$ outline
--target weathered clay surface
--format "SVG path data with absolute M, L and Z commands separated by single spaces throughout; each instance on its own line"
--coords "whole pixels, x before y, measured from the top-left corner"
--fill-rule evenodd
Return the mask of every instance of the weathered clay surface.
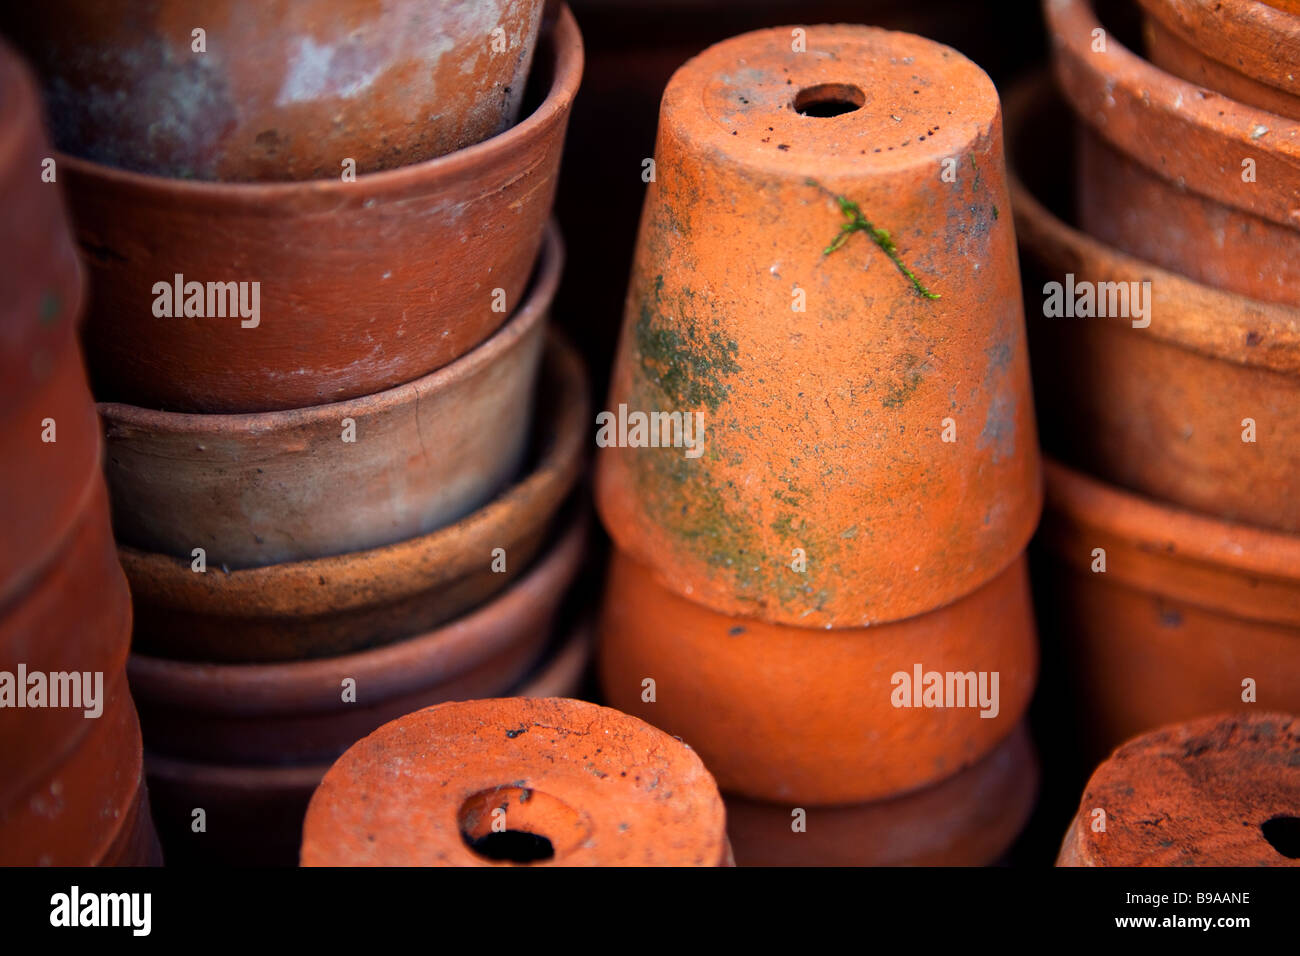
M 95 862 L 96 866 L 160 866 L 164 863 L 158 835 L 153 822 L 146 784 L 142 775 L 134 800 L 119 821 L 119 828 L 112 843 Z M 192 825 L 193 819 L 192 814 L 189 818 Z
M 552 843 L 555 865 L 607 865 L 718 866 L 728 857 L 723 803 L 712 777 L 692 749 L 635 718 L 594 704 L 561 698 L 510 698 L 447 704 L 422 710 L 385 725 L 350 749 L 327 773 L 310 804 L 303 827 L 302 865 L 494 865 L 467 844 L 491 831 L 494 810 L 505 809 L 505 827 L 543 836 Z
M 1124 744 L 1092 775 L 1061 849 L 1057 866 L 1300 866 L 1300 857 L 1283 855 L 1267 838 L 1265 825 L 1278 818 L 1300 818 L 1300 719 L 1280 712 L 1212 716 L 1162 728 Z M 1093 830 L 1094 810 L 1105 810 L 1105 831 Z
M 751 33 L 717 44 L 679 69 L 665 91 L 655 152 L 656 176 L 648 189 L 608 408 L 703 415 L 703 455 L 688 459 L 683 448 L 606 447 L 600 455 L 596 497 L 605 525 L 618 545 L 658 570 L 672 590 L 724 612 L 806 627 L 855 627 L 908 617 L 968 594 L 1008 566 L 1024 546 L 1037 519 L 1040 497 L 1037 452 L 997 94 L 985 74 L 955 51 L 927 40 L 868 27 L 807 27 L 807 53 L 793 52 L 789 27 Z M 806 572 L 790 570 L 795 548 L 807 555 Z M 956 441 L 941 439 L 950 420 Z M 954 182 L 941 178 L 948 159 Z

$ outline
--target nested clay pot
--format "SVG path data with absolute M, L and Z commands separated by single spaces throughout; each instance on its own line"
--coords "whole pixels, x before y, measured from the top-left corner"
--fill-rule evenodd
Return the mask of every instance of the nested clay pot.
M 1030 736 L 1022 724 L 990 754 L 957 774 L 927 788 L 890 799 L 850 806 L 801 808 L 791 804 L 767 804 L 726 795 L 728 833 L 738 866 L 984 866 L 996 862 L 1009 848 L 1031 814 L 1038 789 L 1038 766 Z M 796 830 L 796 809 L 802 809 L 801 830 Z
M 1295 492 L 1300 456 L 1300 311 L 1206 286 L 1126 254 L 1075 229 L 1060 217 L 1068 213 L 1048 208 L 1070 138 L 1053 134 L 1062 112 L 1046 84 L 1023 84 L 1006 99 L 1013 172 L 1011 189 L 1022 256 L 1038 412 L 1044 448 L 1073 466 L 1138 493 L 1227 519 L 1292 532 L 1300 531 L 1300 497 Z M 1072 288 L 1115 288 L 1145 296 L 1144 317 L 1053 317 L 1046 315 L 1048 283 L 1063 291 Z
M 158 835 L 152 819 L 147 787 L 142 776 L 134 799 L 119 822 L 119 829 L 112 843 L 95 862 L 95 866 L 163 866 L 163 857 Z
M 953 49 L 916 37 L 863 26 L 807 27 L 807 53 L 793 52 L 790 27 L 753 32 L 715 45 L 677 70 L 663 96 L 653 178 L 648 188 L 608 407 L 612 412 L 681 414 L 692 427 L 673 447 L 648 447 L 632 421 L 600 454 L 596 497 L 606 527 L 619 546 L 658 570 L 671 590 L 725 613 L 808 627 L 857 627 L 908 617 L 968 595 L 1014 562 L 1033 530 L 1040 507 L 1039 469 L 997 93 L 985 73 Z
M 55 0 L 46 4 L 12 9 L 0 19 L 41 72 L 56 141 L 64 152 L 143 173 L 199 180 L 299 180 L 337 177 L 343 157 L 353 157 L 359 170 L 379 170 L 417 163 L 476 143 L 506 130 L 518 117 L 541 17 L 542 0 L 416 0 L 378 5 L 350 0 L 301 0 L 256 4 L 187 0 L 142 5 L 131 0 Z
M 1078 208 L 1082 230 L 1139 258 L 1216 287 L 1271 302 L 1300 306 L 1300 122 L 1236 102 L 1167 73 L 1125 49 L 1113 35 L 1107 34 L 1105 51 L 1093 52 L 1093 30 L 1102 29 L 1087 0 L 1051 0 L 1044 5 L 1055 52 L 1055 73 L 1067 100 L 1081 120 Z
M 586 521 L 574 520 L 547 554 L 504 592 L 476 610 L 426 634 L 355 653 L 307 661 L 254 664 L 210 664 L 132 655 L 127 669 L 151 752 L 217 763 L 307 763 L 334 759 L 355 741 L 387 721 L 421 707 L 445 701 L 497 695 L 510 690 L 526 674 L 545 648 L 557 609 L 582 560 Z
M 444 704 L 407 715 L 384 726 L 353 746 L 333 765 L 312 798 L 303 827 L 302 866 L 472 866 L 534 863 L 576 866 L 721 866 L 729 860 L 723 802 L 711 775 L 693 750 L 634 717 L 598 705 L 564 698 L 509 698 Z
M 5 264 L 0 273 L 0 469 L 0 605 L 4 604 L 46 566 L 84 510 L 93 485 L 98 484 L 98 429 L 75 334 L 83 300 L 83 281 L 58 182 L 42 182 L 43 160 L 54 156 L 46 140 L 34 81 L 7 46 L 0 43 L 0 256 Z
M 1162 69 L 1231 98 L 1300 121 L 1300 70 L 1296 70 L 1300 47 L 1300 5 L 1290 9 L 1257 0 L 1215 0 L 1211 3 L 1176 0 L 1139 0 L 1146 14 L 1144 26 L 1147 54 L 1151 61 Z
M 235 415 L 169 413 L 118 404 L 103 404 L 106 471 L 113 502 L 115 531 L 121 541 L 136 548 L 189 558 L 194 548 L 204 548 L 210 565 L 244 568 L 330 556 L 402 541 L 444 527 L 491 500 L 517 473 L 527 446 L 536 373 L 546 334 L 546 319 L 561 271 L 562 254 L 557 232 L 552 231 L 538 278 L 525 304 L 500 331 L 456 362 L 416 381 L 372 395 L 308 409 Z
M 908 620 L 859 629 L 802 629 L 724 615 L 676 595 L 653 571 L 618 550 L 612 555 L 599 633 L 598 671 L 607 702 L 678 736 L 699 752 L 725 792 L 770 802 L 816 805 L 855 804 L 908 792 L 950 776 L 984 757 L 1009 735 L 1023 715 L 1033 691 L 1037 666 L 1037 650 L 1024 561 L 1020 558 L 983 587 L 955 603 Z M 981 672 L 987 706 L 978 706 Z M 938 673 L 941 692 L 927 691 Z
M 280 661 L 337 654 L 390 642 L 432 629 L 491 598 L 530 564 L 581 471 L 590 422 L 585 371 L 575 351 L 553 335 L 545 353 L 526 476 L 490 502 L 449 527 L 388 546 L 326 558 L 226 572 L 210 562 L 206 573 L 195 573 L 192 561 L 121 546 L 119 553 L 132 590 L 136 621 L 135 648 L 159 657 L 235 662 Z
M 538 73 L 550 94 L 530 116 L 498 136 L 439 158 L 381 172 L 358 171 L 355 181 L 254 184 L 206 183 L 146 176 L 65 156 L 59 160 L 94 293 L 85 328 L 88 360 L 97 398 L 174 411 L 242 413 L 314 406 L 372 394 L 418 379 L 462 356 L 484 340 L 521 306 L 550 212 L 569 109 L 582 71 L 581 39 L 571 14 L 563 6 L 541 45 Z M 175 298 L 176 277 L 203 285 L 203 306 L 192 296 L 189 317 L 162 317 Z M 244 312 L 253 313 L 253 291 L 258 295 L 257 316 L 232 315 L 231 295 L 243 295 Z
M 1060 850 L 1057 866 L 1300 866 L 1300 774 L 1295 770 L 1300 747 L 1300 719 L 1286 713 L 1218 714 L 1160 728 L 1121 745 L 1092 775 Z M 1098 810 L 1104 811 L 1104 830 L 1097 828 Z
M 1161 725 L 1217 711 L 1260 708 L 1300 712 L 1300 537 L 1228 523 L 1142 498 L 1051 462 L 1047 463 L 1047 502 L 1039 542 L 1048 559 L 1041 580 L 1052 596 L 1041 623 L 1045 641 L 1064 642 L 1083 719 L 1098 757 L 1126 738 Z M 1255 702 L 1242 702 L 1252 688 Z

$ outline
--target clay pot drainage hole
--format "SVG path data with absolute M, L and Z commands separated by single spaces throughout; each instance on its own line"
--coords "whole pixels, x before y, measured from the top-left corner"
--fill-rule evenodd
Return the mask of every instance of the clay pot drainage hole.
M 1300 817 L 1292 816 L 1276 816 L 1260 824 L 1262 834 L 1269 844 L 1282 855 L 1290 859 L 1300 859 Z
M 589 826 L 586 817 L 560 799 L 538 790 L 511 785 L 504 785 L 476 792 L 462 804 L 458 816 L 461 837 L 468 848 L 481 858 L 493 862 L 520 864 L 532 864 L 563 857 L 588 838 Z
M 851 84 L 827 83 L 803 88 L 796 94 L 793 104 L 794 110 L 802 115 L 821 118 L 829 118 L 853 112 L 865 105 L 865 95 L 861 89 Z

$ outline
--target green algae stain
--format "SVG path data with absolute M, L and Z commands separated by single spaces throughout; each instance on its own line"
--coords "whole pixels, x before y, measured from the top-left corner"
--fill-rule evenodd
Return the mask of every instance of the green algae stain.
M 888 391 L 882 400 L 882 406 L 888 408 L 896 408 L 902 406 L 912 395 L 920 385 L 924 377 L 925 365 L 918 357 L 911 353 L 907 353 L 900 358 L 902 367 L 899 379 L 890 384 Z
M 739 346 L 716 329 L 704 330 L 694 311 L 682 309 L 679 321 L 663 321 L 663 279 L 661 275 L 656 277 L 652 294 L 643 300 L 635 330 L 637 347 L 643 368 L 669 400 L 671 407 L 682 410 L 704 407 L 715 412 L 730 391 L 723 379 L 742 370 L 735 360 Z M 695 295 L 687 289 L 683 295 L 693 301 Z
M 53 325 L 59 317 L 62 306 L 61 300 L 57 293 L 47 290 L 42 296 L 39 307 L 39 318 L 40 324 L 47 327 Z

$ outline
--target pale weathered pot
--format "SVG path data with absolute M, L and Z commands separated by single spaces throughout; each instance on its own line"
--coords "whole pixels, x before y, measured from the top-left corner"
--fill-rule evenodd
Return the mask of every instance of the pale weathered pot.
M 502 694 L 515 686 L 538 658 L 548 639 L 555 613 L 577 571 L 583 553 L 586 521 L 573 521 L 555 546 L 515 584 L 484 606 L 430 633 L 356 653 L 301 662 L 262 664 L 206 664 L 132 655 L 127 669 L 151 752 L 224 764 L 253 763 L 307 763 L 332 759 L 361 737 L 395 717 L 438 702 Z
M 1100 757 L 1126 738 L 1167 723 L 1223 710 L 1259 708 L 1300 712 L 1300 537 L 1215 520 L 1128 493 L 1051 462 L 1046 467 L 1048 498 L 1039 540 L 1050 559 L 1039 581 L 1051 596 L 1040 621 L 1044 641 L 1063 644 L 1093 756 Z
M 217 415 L 170 413 L 117 404 L 100 405 L 106 435 L 106 472 L 112 497 L 116 535 L 125 545 L 190 559 L 193 548 L 204 548 L 208 565 L 246 568 L 336 555 L 406 540 L 444 527 L 491 500 L 515 476 L 524 456 L 532 416 L 534 384 L 545 337 L 546 319 L 563 264 L 558 233 L 552 232 L 537 280 L 526 302 L 506 326 L 458 361 L 419 380 L 374 395 L 311 408 L 257 414 Z
M 172 0 L 142 4 L 135 0 L 52 0 L 48 3 L 12 7 L 0 20 L 41 71 L 55 138 L 62 151 L 138 172 L 200 180 L 298 180 L 336 177 L 343 157 L 353 158 L 359 171 L 390 169 L 433 158 L 504 132 L 518 116 L 541 16 L 542 0 L 422 0 L 381 4 L 342 0 L 298 0 L 253 4 L 215 0 Z M 204 30 L 200 47 L 194 28 Z
M 921 790 L 890 799 L 850 806 L 801 808 L 791 804 L 768 804 L 726 795 L 728 832 L 739 866 L 983 866 L 996 862 L 1012 844 L 1032 812 L 1038 789 L 1038 766 L 1030 736 L 1023 724 L 990 754 L 957 774 Z
M 486 339 L 521 305 L 550 211 L 569 109 L 582 71 L 582 43 L 572 15 L 563 7 L 542 46 L 538 67 L 551 92 L 535 112 L 503 134 L 447 156 L 346 181 L 264 184 L 200 183 L 146 176 L 67 157 L 59 160 L 60 181 L 66 181 L 79 239 L 86 253 L 93 293 L 86 331 L 88 361 L 97 398 L 177 411 L 250 412 L 314 406 L 383 391 L 443 367 Z M 176 276 L 205 285 L 203 317 L 158 317 L 171 296 L 155 291 L 156 284 L 174 287 Z M 258 318 L 230 317 L 229 300 L 215 290 L 208 310 L 206 283 L 242 283 L 248 313 L 257 281 Z
M 509 698 L 444 704 L 422 710 L 385 725 L 352 747 L 332 766 L 312 798 L 303 827 L 302 866 L 438 865 L 475 866 L 527 863 L 575 866 L 721 866 L 729 860 L 723 803 L 712 777 L 694 751 L 638 719 L 595 704 L 561 698 Z M 511 838 L 531 844 L 539 853 L 509 853 Z M 494 826 L 504 812 L 505 831 Z
M 1056 74 L 1068 101 L 1081 120 L 1078 210 L 1081 228 L 1099 239 L 1147 261 L 1217 287 L 1267 301 L 1300 306 L 1300 123 L 1220 96 L 1158 69 L 1124 48 L 1114 36 L 1107 33 L 1104 51 L 1094 51 L 1093 30 L 1102 29 L 1087 0 L 1044 0 L 1054 50 Z
M 1300 775 L 1296 768 L 1300 745 L 1300 718 L 1285 713 L 1214 715 L 1166 727 L 1126 742 L 1092 774 L 1060 851 L 1057 866 L 1237 866 L 1300 866 L 1300 848 L 1295 835 L 1300 824 Z
M 953 604 L 907 620 L 860 629 L 802 629 L 723 615 L 675 595 L 651 570 L 618 550 L 612 556 L 599 634 L 598 669 L 607 702 L 680 737 L 699 752 L 725 791 L 764 801 L 808 805 L 852 804 L 889 797 L 932 784 L 983 758 L 1013 731 L 1028 706 L 1037 673 L 1037 649 L 1024 560 L 1020 558 L 984 586 Z M 923 686 L 930 672 L 968 674 L 978 683 L 982 671 L 991 707 L 971 706 L 965 683 L 955 680 L 949 706 L 924 706 Z
M 1027 311 L 1042 439 L 1048 452 L 1102 479 L 1152 497 L 1226 519 L 1300 533 L 1300 415 L 1300 311 L 1205 286 L 1128 255 L 1069 226 L 1034 189 L 1051 191 L 1070 146 L 1050 128 L 1061 109 L 1045 84 L 1024 84 L 1006 98 L 1013 170 L 1023 170 L 1028 187 L 1013 175 L 1011 189 L 1026 281 Z M 1053 317 L 1046 315 L 1049 283 L 1072 300 L 1068 290 L 1120 289 L 1128 300 L 1143 296 L 1145 316 Z
M 1300 121 L 1300 11 L 1288 11 L 1258 0 L 1215 0 L 1211 3 L 1182 0 L 1139 0 L 1147 15 L 1144 26 L 1147 53 L 1152 62 L 1164 70 L 1239 101 Z
M 122 547 L 119 553 L 132 590 L 136 614 L 135 646 L 146 653 L 169 658 L 240 662 L 287 660 L 336 654 L 392 641 L 430 630 L 490 598 L 525 569 L 544 542 L 550 523 L 573 488 L 582 467 L 590 421 L 585 370 L 573 349 L 552 336 L 543 366 L 528 474 L 496 498 L 453 525 L 397 544 L 328 558 L 226 572 L 210 563 L 205 574 L 194 573 L 191 561 Z
M 866 26 L 807 27 L 807 53 L 795 51 L 790 27 L 754 32 L 716 44 L 678 70 L 666 90 L 608 408 L 611 412 L 680 414 L 704 432 L 695 447 L 646 447 L 633 428 L 599 453 L 597 500 L 606 528 L 619 546 L 656 569 L 673 591 L 722 612 L 804 627 L 859 627 L 916 615 L 971 593 L 1016 561 L 1038 518 L 1041 490 L 1010 204 L 1006 188 L 998 97 L 987 75 L 957 52 L 928 40 Z

